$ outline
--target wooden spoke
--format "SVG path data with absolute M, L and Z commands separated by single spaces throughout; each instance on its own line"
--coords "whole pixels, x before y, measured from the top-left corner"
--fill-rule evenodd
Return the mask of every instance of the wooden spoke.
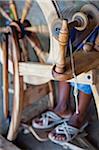
M 8 106 L 9 108 L 8 104 L 9 106 L 8 102 L 9 104 L 8 99 L 9 96 L 8 91 L 8 35 L 6 35 L 6 37 L 5 41 L 4 41 L 2 46 L 3 50 L 3 103 L 4 109 L 3 109 L 4 111 L 4 115 L 7 119 L 8 115 Z
M 26 38 L 31 45 L 34 49 L 36 53 L 37 57 L 38 55 L 39 60 L 44 61 L 42 62 L 46 62 L 47 58 L 46 60 L 47 56 L 47 53 L 45 53 L 41 50 L 39 46 L 37 45 L 36 44 L 33 40 L 35 40 L 35 39 L 29 36 L 26 36 Z
M 43 34 L 47 36 L 49 35 L 48 28 L 46 25 L 35 25 L 37 26 L 27 27 L 26 26 L 25 30 L 28 31 L 35 33 L 39 33 Z
M 20 43 L 22 50 L 23 57 L 23 61 L 27 62 L 29 59 L 28 49 L 27 49 L 25 44 L 24 39 L 20 39 Z
M 12 112 L 11 121 L 8 134 L 7 138 L 12 141 L 16 136 L 18 129 L 21 117 L 22 110 L 23 106 L 23 84 L 24 86 L 23 81 L 23 77 L 21 76 L 19 76 L 19 71 L 18 62 L 20 58 L 19 59 L 19 55 L 18 53 L 20 50 L 18 45 L 19 45 L 18 43 L 16 31 L 14 27 L 12 27 L 12 32 L 13 38 L 12 36 L 13 52 L 13 65 L 14 71 L 13 76 L 14 74 L 14 93 L 13 104 L 13 108 Z
M 50 92 L 49 93 L 50 105 L 49 103 L 50 108 L 53 108 L 54 106 L 54 101 L 55 103 L 54 99 L 55 93 L 54 95 L 54 90 L 53 81 L 50 80 L 48 83 Z
M 18 20 L 18 15 L 16 5 L 14 0 L 10 0 L 9 5 L 10 3 L 10 9 L 11 9 L 14 16 L 14 18 L 17 22 Z
M 32 4 L 32 0 L 26 0 L 25 3 L 24 9 L 23 10 L 21 19 L 21 23 L 23 23 L 26 18 L 28 14 Z
M 12 22 L 12 20 L 6 12 L 0 7 L 0 12 L 2 15 L 4 17 L 11 22 Z
M 0 27 L 0 33 L 8 33 L 9 31 L 9 27 Z

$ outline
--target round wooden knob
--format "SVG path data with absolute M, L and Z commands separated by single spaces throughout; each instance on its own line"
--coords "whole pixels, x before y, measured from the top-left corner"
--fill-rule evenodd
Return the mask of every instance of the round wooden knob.
M 82 12 L 78 12 L 74 14 L 72 18 L 72 21 L 78 21 L 78 26 L 76 27 L 75 28 L 80 31 L 84 30 L 87 26 L 88 24 L 88 19 L 86 15 Z
M 92 4 L 85 4 L 87 5 L 82 6 L 80 11 L 87 15 L 88 17 L 89 15 L 91 19 L 91 21 L 92 19 L 95 24 L 99 24 L 99 13 L 98 6 L 96 6 Z
M 85 43 L 83 47 L 83 50 L 86 52 L 88 52 L 92 50 L 93 46 L 93 44 L 91 43 Z

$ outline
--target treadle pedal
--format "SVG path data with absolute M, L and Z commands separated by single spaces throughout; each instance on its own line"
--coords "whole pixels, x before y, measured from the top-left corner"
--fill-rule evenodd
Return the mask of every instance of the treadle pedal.
M 74 140 L 70 142 L 63 143 L 59 144 L 65 149 L 70 150 L 96 150 L 92 144 L 87 141 L 86 136 L 88 135 L 85 131 L 81 133 L 77 135 L 77 136 Z
M 22 123 L 21 126 L 22 124 L 23 129 L 25 129 L 29 131 L 38 141 L 43 141 L 41 142 L 46 141 L 48 140 L 48 132 L 49 134 L 50 130 L 47 131 L 33 128 L 31 125 L 26 124 Z

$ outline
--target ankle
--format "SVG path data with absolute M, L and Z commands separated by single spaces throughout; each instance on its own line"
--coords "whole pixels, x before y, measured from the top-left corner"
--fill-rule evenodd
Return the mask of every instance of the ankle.
M 57 105 L 54 109 L 54 111 L 59 112 L 63 112 L 67 110 L 67 106 L 62 104 L 63 105 Z
M 85 119 L 84 115 L 74 113 L 70 119 L 68 123 L 70 125 L 74 127 L 79 128 L 83 125 Z
M 56 110 L 55 108 L 54 112 L 58 115 L 62 117 L 64 117 L 73 113 L 71 112 L 73 111 L 65 109 L 63 110 L 64 109 L 60 110 L 62 109 Z

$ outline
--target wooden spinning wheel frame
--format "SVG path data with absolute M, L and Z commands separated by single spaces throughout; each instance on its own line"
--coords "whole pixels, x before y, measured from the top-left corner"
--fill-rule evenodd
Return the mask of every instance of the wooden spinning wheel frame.
M 14 84 L 14 95 L 12 117 L 10 125 L 8 134 L 8 138 L 9 140 L 13 140 L 15 138 L 19 124 L 20 123 L 23 104 L 24 83 L 29 83 L 36 85 L 47 83 L 49 84 L 50 88 L 52 88 L 52 86 L 50 80 L 68 80 L 73 78 L 71 69 L 70 64 L 70 58 L 68 58 L 64 57 L 66 52 L 67 52 L 67 44 L 69 36 L 69 29 L 73 27 L 73 26 L 77 28 L 77 30 L 83 30 L 87 28 L 88 23 L 88 19 L 86 13 L 84 15 L 85 8 L 81 9 L 84 11 L 78 13 L 73 16 L 73 21 L 69 23 L 65 20 L 61 21 L 55 7 L 54 6 L 52 1 L 51 0 L 47 0 L 47 2 L 42 3 L 42 1 L 40 0 L 36 0 L 36 1 L 39 5 L 43 13 L 47 23 L 49 31 L 50 45 L 50 51 L 51 52 L 47 53 L 41 50 L 39 42 L 36 36 L 34 28 L 30 25 L 30 22 L 26 20 L 26 18 L 29 12 L 32 0 L 26 0 L 21 19 L 18 18 L 18 15 L 16 6 L 14 1 L 10 0 L 10 8 L 12 11 L 14 16 L 14 20 L 13 20 L 6 14 L 2 8 L 0 8 L 0 11 L 3 16 L 7 18 L 10 22 L 10 26 L 5 28 L 0 28 L 0 32 L 6 33 L 5 34 L 5 40 L 2 45 L 3 50 L 0 55 L 2 55 L 3 67 L 3 72 L 4 100 L 4 110 L 6 118 L 8 115 L 8 71 L 12 73 L 14 77 L 13 76 Z M 89 82 L 90 86 L 92 83 L 92 81 L 84 80 L 85 74 L 85 72 L 88 72 L 88 75 L 92 76 L 93 72 L 89 70 L 91 70 L 96 67 L 99 66 L 99 62 L 97 61 L 99 57 L 99 52 L 95 52 L 91 51 L 93 52 L 87 53 L 85 54 L 84 52 L 80 53 L 78 52 L 74 54 L 74 59 L 78 61 L 75 64 L 75 70 L 77 75 L 79 75 L 78 78 L 79 82 L 80 82 L 82 78 L 82 83 Z M 38 63 L 34 63 L 28 62 L 28 56 L 27 51 L 25 47 L 24 41 L 24 37 L 29 42 L 34 49 L 38 57 L 40 62 Z M 60 33 L 58 38 L 53 36 L 52 30 L 56 22 L 56 25 L 58 21 L 61 25 Z M 9 38 L 12 43 L 11 53 L 10 57 L 8 51 L 9 49 Z M 92 27 L 93 29 L 98 23 L 96 18 L 95 23 Z M 81 17 L 80 23 L 77 19 L 78 16 Z M 99 107 L 99 103 L 96 101 L 97 108 Z M 89 56 L 90 60 L 88 62 L 87 59 Z M 33 34 L 35 35 L 36 39 L 35 41 Z M 97 94 L 96 98 L 98 97 L 99 99 L 99 95 Z M 91 64 L 92 60 L 95 63 Z M 96 13 L 98 12 L 99 15 L 99 12 L 96 9 Z M 82 67 L 78 65 L 81 63 Z M 86 67 L 86 63 L 88 66 L 90 67 Z M 82 19 L 84 23 L 81 22 Z M 98 109 L 98 113 L 99 115 L 99 111 Z M 37 28 L 36 31 L 37 33 Z

